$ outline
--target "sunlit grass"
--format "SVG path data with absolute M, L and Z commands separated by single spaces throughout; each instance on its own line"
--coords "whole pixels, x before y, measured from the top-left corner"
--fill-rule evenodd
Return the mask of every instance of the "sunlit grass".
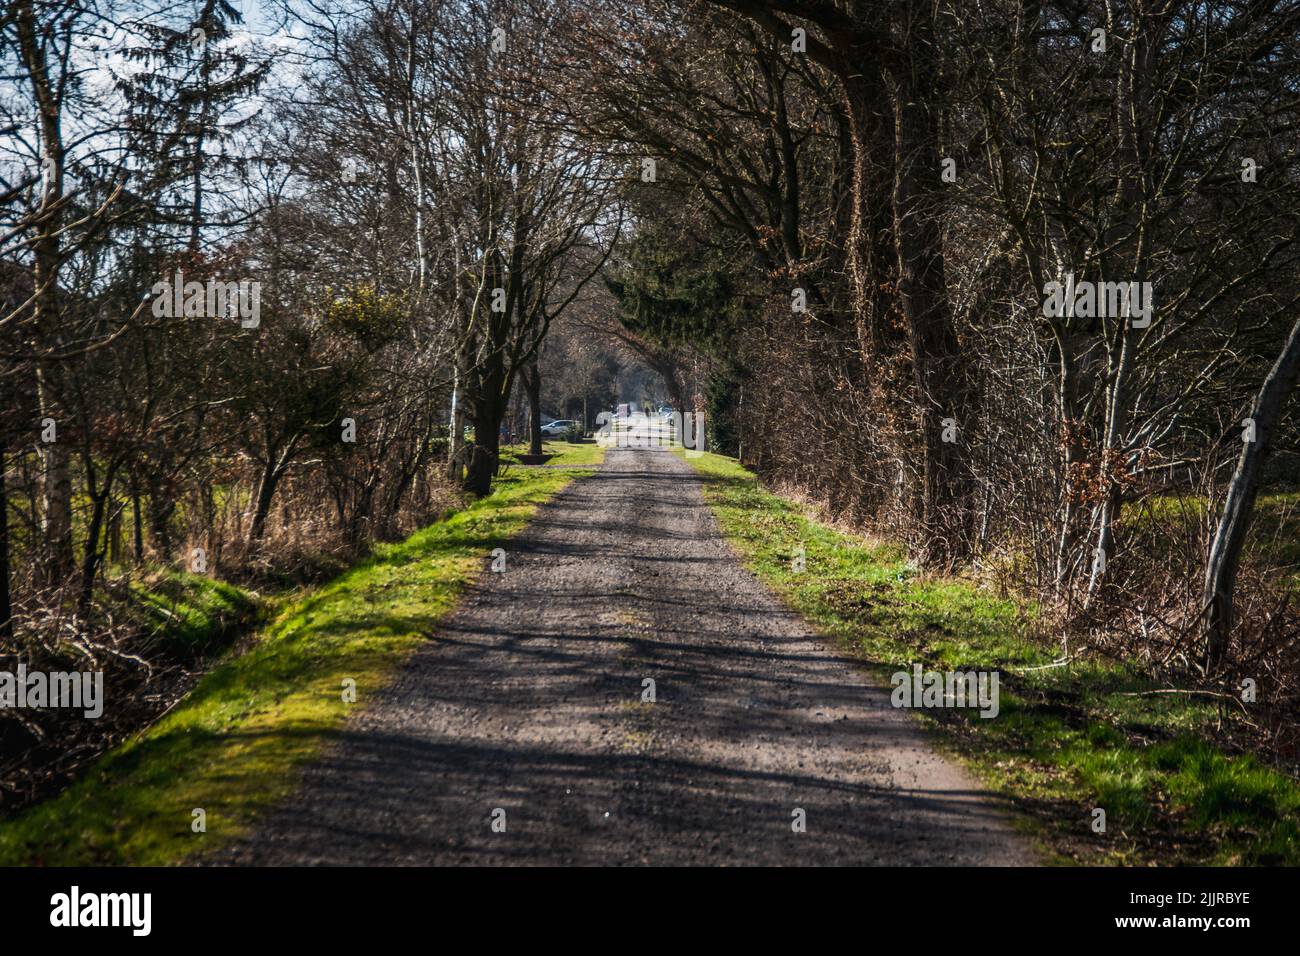
M 604 459 L 605 448 L 594 443 L 572 443 L 561 440 L 551 441 L 543 441 L 543 453 L 554 456 L 545 464 L 549 466 L 566 467 L 588 467 L 600 464 Z M 508 468 L 527 468 L 517 463 L 517 456 L 529 453 L 529 444 L 525 442 L 501 447 L 502 460 Z
M 190 653 L 200 653 L 218 644 L 251 619 L 259 608 L 259 601 L 253 594 L 235 585 L 209 577 L 165 568 L 158 568 L 128 578 L 127 586 L 131 595 L 130 612 L 138 616 L 142 627 L 153 640 L 173 644 Z
M 521 529 L 537 509 L 582 470 L 518 468 L 499 481 L 492 494 L 398 544 L 378 546 L 371 558 L 331 583 L 285 608 L 245 653 L 229 658 L 204 677 L 185 701 L 160 722 L 100 759 L 71 789 L 0 826 L 0 864 L 91 865 L 152 865 L 176 863 L 243 834 L 260 810 L 292 793 L 298 767 L 321 752 L 353 707 L 363 705 L 381 689 L 395 666 L 423 644 L 466 586 L 482 572 L 489 554 Z M 205 810 L 207 833 L 192 832 L 192 810 Z M 344 680 L 355 680 L 357 704 L 344 703 Z

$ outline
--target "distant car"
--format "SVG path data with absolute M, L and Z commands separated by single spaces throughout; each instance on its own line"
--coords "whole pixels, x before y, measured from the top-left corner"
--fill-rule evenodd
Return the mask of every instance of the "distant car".
M 564 435 L 570 427 L 575 427 L 579 424 L 573 420 L 557 420 L 541 426 L 540 433 L 543 437 L 560 437 Z

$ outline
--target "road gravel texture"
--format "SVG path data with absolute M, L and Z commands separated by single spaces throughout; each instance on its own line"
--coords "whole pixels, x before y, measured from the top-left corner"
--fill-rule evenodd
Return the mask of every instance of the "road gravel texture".
M 509 549 L 504 573 L 486 573 L 377 700 L 360 703 L 335 744 L 305 772 L 298 794 L 262 818 L 250 836 L 208 861 L 221 864 L 656 865 L 1014 865 L 1035 863 L 1026 841 L 1009 827 L 1006 809 L 958 766 L 934 752 L 914 718 L 890 705 L 889 694 L 856 662 L 778 602 L 739 562 L 720 533 L 689 464 L 660 449 L 611 449 L 597 475 L 576 481 L 547 505 Z M 655 701 L 643 701 L 647 679 L 654 681 Z M 799 810 L 807 828 L 795 833 Z

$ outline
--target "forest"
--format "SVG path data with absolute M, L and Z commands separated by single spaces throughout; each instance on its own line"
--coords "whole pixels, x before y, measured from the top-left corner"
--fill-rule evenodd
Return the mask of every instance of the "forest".
M 171 709 L 262 614 L 248 597 L 312 588 L 474 501 L 490 498 L 553 417 L 595 432 L 598 413 L 643 400 L 706 416 L 709 447 L 835 526 L 900 546 L 914 574 L 958 577 L 1037 608 L 1029 628 L 1059 666 L 1098 656 L 1231 714 L 1230 746 L 1293 773 L 1300 722 L 1300 417 L 1300 0 L 0 0 L 0 668 L 104 671 L 110 694 L 94 726 L 64 711 L 0 712 L 0 814 L 15 811 L 67 785 L 91 760 Z

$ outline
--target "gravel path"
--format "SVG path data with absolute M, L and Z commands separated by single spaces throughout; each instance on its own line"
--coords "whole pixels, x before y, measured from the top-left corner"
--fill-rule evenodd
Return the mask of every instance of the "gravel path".
M 782 606 L 738 563 L 717 528 L 690 467 L 667 451 L 611 449 L 598 475 L 576 482 L 544 508 L 509 550 L 505 574 L 487 574 L 382 697 L 350 720 L 338 745 L 307 771 L 300 793 L 214 862 L 248 864 L 1023 864 L 1035 862 L 1025 842 L 1010 830 L 1002 810 L 966 773 L 928 748 L 917 726 L 864 671 Z M 656 703 L 641 701 L 646 677 L 655 680 Z M 806 814 L 806 833 L 791 830 L 796 808 Z M 491 827 L 496 809 L 504 810 L 505 832 Z

